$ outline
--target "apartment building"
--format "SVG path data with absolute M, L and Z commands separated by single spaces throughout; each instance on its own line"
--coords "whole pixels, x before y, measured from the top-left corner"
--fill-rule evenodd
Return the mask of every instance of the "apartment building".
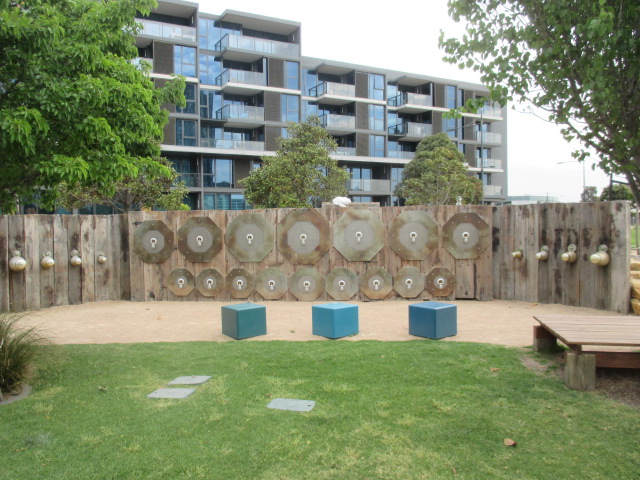
M 261 165 L 261 157 L 275 154 L 278 138 L 286 135 L 287 122 L 304 120 L 310 113 L 319 116 L 323 125 L 338 142 L 335 158 L 349 171 L 348 194 L 356 202 L 379 202 L 382 206 L 399 204 L 393 192 L 405 165 L 413 158 L 417 144 L 426 136 L 445 130 L 463 153 L 469 173 L 483 179 L 485 203 L 501 203 L 507 196 L 506 110 L 487 106 L 477 114 L 466 114 L 460 119 L 445 119 L 442 114 L 472 98 L 486 96 L 487 90 L 481 85 L 447 80 L 423 75 L 301 56 L 301 23 L 230 10 L 218 15 L 200 12 L 198 4 L 177 0 L 160 1 L 151 16 L 139 18 L 143 28 L 137 39 L 140 58 L 152 64 L 152 77 L 159 87 L 174 74 L 184 75 L 187 82 L 185 94 L 188 104 L 183 108 L 169 107 L 170 119 L 165 131 L 163 154 L 171 160 L 190 190 L 188 201 L 192 209 L 248 209 L 239 181 Z

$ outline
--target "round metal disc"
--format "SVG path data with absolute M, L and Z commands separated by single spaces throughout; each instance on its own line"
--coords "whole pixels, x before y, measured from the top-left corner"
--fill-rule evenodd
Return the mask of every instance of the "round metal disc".
M 268 300 L 279 300 L 287 290 L 288 287 L 286 275 L 279 269 L 275 267 L 271 267 L 263 270 L 255 277 L 256 289 L 262 297 Z
M 360 289 L 368 298 L 376 300 L 383 299 L 390 293 L 393 287 L 393 278 L 383 267 L 375 267 L 367 270 L 360 278 Z
M 278 226 L 278 251 L 294 264 L 302 264 L 313 265 L 330 249 L 330 232 L 328 222 L 317 211 L 310 209 L 291 211 Z
M 133 236 L 133 250 L 145 263 L 161 263 L 168 259 L 173 250 L 174 244 L 174 233 L 162 220 L 147 220 L 142 222 L 136 229 Z
M 406 266 L 399 270 L 397 274 L 394 277 L 394 289 L 404 298 L 415 298 L 424 290 L 425 284 L 425 279 L 418 269 L 410 266 Z
M 438 247 L 438 227 L 436 223 L 426 212 L 418 210 L 412 210 L 410 211 L 404 211 L 394 219 L 389 228 L 388 237 L 389 247 L 404 260 L 423 260 L 428 254 L 430 250 Z
M 366 209 L 350 208 L 334 223 L 334 246 L 348 261 L 369 261 L 384 247 L 384 226 L 379 218 L 371 211 Z
M 455 289 L 455 275 L 449 270 L 445 268 L 435 268 L 426 276 L 426 288 L 433 296 L 442 297 L 449 296 Z
M 214 297 L 220 293 L 224 289 L 226 284 L 225 279 L 217 269 L 212 268 L 210 269 L 205 269 L 198 274 L 196 278 L 196 287 L 201 294 L 206 297 Z
M 343 267 L 333 269 L 327 276 L 326 281 L 326 289 L 330 296 L 336 300 L 349 300 L 358 292 L 358 278 L 356 273 L 351 269 Z
M 227 227 L 226 238 L 226 245 L 228 250 L 241 262 L 260 262 L 274 249 L 274 226 L 269 223 L 260 214 L 247 213 L 238 215 Z
M 220 252 L 222 245 L 222 231 L 209 217 L 190 217 L 178 230 L 178 248 L 183 255 L 191 262 L 209 262 Z
M 226 288 L 232 298 L 247 298 L 253 291 L 255 287 L 255 282 L 252 274 L 243 268 L 234 268 L 226 275 Z
M 195 286 L 195 278 L 189 270 L 185 268 L 177 268 L 172 270 L 168 278 L 168 288 L 174 295 L 182 297 L 183 296 L 188 296 L 193 290 Z
M 472 259 L 476 258 L 485 250 L 490 246 L 491 239 L 489 230 L 489 226 L 478 214 L 472 213 L 456 213 L 447 221 L 443 227 L 443 245 L 447 251 L 457 259 Z
M 304 267 L 297 270 L 291 278 L 290 281 L 290 289 L 292 294 L 300 301 L 314 301 L 322 294 L 325 288 L 325 279 L 315 268 L 309 267 Z

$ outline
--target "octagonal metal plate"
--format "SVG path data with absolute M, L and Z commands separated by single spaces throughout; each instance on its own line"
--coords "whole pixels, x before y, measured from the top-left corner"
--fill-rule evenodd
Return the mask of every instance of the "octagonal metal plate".
M 414 211 L 404 211 L 394 219 L 389 228 L 388 235 L 388 246 L 404 260 L 421 260 L 425 259 L 429 252 L 438 247 L 438 224 L 424 211 L 412 210 Z
M 356 273 L 349 268 L 344 267 L 340 267 L 332 270 L 326 277 L 326 290 L 333 299 L 338 300 L 349 300 L 358 292 L 358 277 Z
M 488 225 L 478 214 L 472 213 L 456 213 L 447 221 L 443 227 L 443 247 L 457 259 L 472 259 L 476 258 L 485 250 L 490 246 L 491 239 Z
M 401 268 L 394 277 L 394 288 L 398 294 L 404 298 L 415 298 L 424 290 L 425 284 L 425 279 L 421 272 L 417 268 L 410 266 L 406 266 Z
M 133 245 L 134 252 L 139 255 L 144 262 L 149 263 L 162 263 L 170 256 L 174 248 L 174 233 L 162 220 L 147 220 L 140 223 L 134 232 Z
M 177 296 L 187 296 L 192 292 L 195 287 L 195 278 L 189 270 L 185 268 L 177 268 L 172 270 L 167 280 L 168 284 L 167 286 L 172 293 Z
M 255 281 L 256 285 L 256 289 L 262 297 L 268 300 L 279 300 L 288 289 L 287 279 L 286 275 L 279 269 L 275 267 L 271 267 L 261 271 L 256 277 Z
M 240 298 L 246 298 L 254 291 L 255 285 L 255 281 L 253 275 L 244 268 L 234 268 L 226 275 L 226 287 L 231 297 L 235 299 Z
M 433 268 L 426 278 L 426 288 L 433 296 L 440 297 L 445 297 L 450 295 L 455 290 L 456 282 L 455 276 L 448 268 Z
M 222 247 L 222 231 L 209 217 L 190 217 L 178 230 L 178 248 L 183 255 L 191 262 L 210 262 L 220 251 Z
M 367 270 L 360 278 L 360 289 L 368 298 L 376 300 L 379 299 L 384 299 L 391 291 L 393 287 L 393 279 L 390 273 L 385 269 L 381 267 L 375 267 Z
M 260 262 L 274 249 L 274 227 L 264 219 L 261 215 L 253 213 L 246 213 L 238 216 L 228 225 L 226 233 L 226 245 L 228 250 L 241 262 Z
M 308 210 L 297 210 L 290 212 L 278 226 L 277 239 L 278 251 L 294 264 L 314 265 L 330 249 L 330 231 L 328 222 L 316 210 Z
M 203 269 L 196 277 L 196 287 L 201 294 L 206 297 L 213 297 L 217 295 L 225 288 L 226 284 L 225 278 L 222 275 L 216 268 Z
M 298 269 L 290 279 L 290 291 L 299 301 L 313 301 L 317 299 L 325 289 L 325 279 L 314 267 L 304 267 L 299 269 Z
M 334 223 L 334 246 L 348 261 L 369 261 L 384 247 L 384 226 L 380 219 L 371 211 L 366 209 L 357 209 L 353 208 L 348 210 Z

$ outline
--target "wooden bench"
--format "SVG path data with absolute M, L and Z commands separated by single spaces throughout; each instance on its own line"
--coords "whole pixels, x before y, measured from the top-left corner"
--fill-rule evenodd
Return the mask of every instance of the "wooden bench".
M 595 367 L 624 368 L 640 368 L 640 351 L 584 351 L 584 346 L 623 347 L 640 347 L 640 318 L 628 316 L 596 316 L 592 317 L 576 316 L 533 316 L 541 324 L 534 327 L 534 349 L 538 352 L 550 350 L 557 345 L 558 339 L 572 350 L 566 354 L 565 382 L 569 388 L 580 390 L 593 390 L 595 386 Z

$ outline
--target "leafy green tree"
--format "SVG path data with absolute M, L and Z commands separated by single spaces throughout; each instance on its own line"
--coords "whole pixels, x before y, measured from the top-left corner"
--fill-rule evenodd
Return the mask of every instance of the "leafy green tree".
M 549 120 L 563 127 L 562 132 L 567 140 L 579 139 L 585 148 L 595 150 L 600 158 L 599 165 L 605 172 L 625 175 L 636 201 L 640 200 L 640 30 L 640 2 L 603 0 L 449 0 L 449 13 L 455 21 L 467 21 L 467 32 L 461 39 L 445 39 L 441 33 L 440 44 L 446 54 L 445 60 L 480 72 L 482 81 L 490 88 L 490 99 L 504 104 L 509 100 L 529 102 L 547 111 Z M 574 153 L 575 157 L 582 160 L 589 154 L 585 149 Z
M 593 186 L 586 186 L 581 194 L 581 202 L 592 202 L 597 201 L 598 197 L 597 196 L 597 187 Z
M 246 188 L 244 195 L 248 202 L 256 208 L 299 208 L 312 207 L 323 201 L 328 201 L 337 196 L 346 195 L 346 183 L 349 177 L 347 171 L 338 165 L 337 161 L 330 157 L 337 147 L 336 142 L 322 126 L 318 117 L 311 115 L 306 121 L 288 124 L 288 138 L 278 138 L 279 146 L 275 156 L 262 157 L 263 164 L 261 168 L 253 170 L 250 175 L 240 182 Z
M 145 69 L 134 66 L 130 61 L 138 55 L 133 38 L 139 27 L 134 18 L 137 11 L 149 13 L 156 0 L 95 1 L 91 0 L 0 0 L 0 147 L 2 151 L 2 174 L 0 178 L 0 211 L 15 212 L 17 199 L 36 203 L 45 208 L 53 208 L 62 182 L 75 191 L 94 190 L 107 197 L 114 194 L 117 184 L 127 178 L 137 178 L 143 171 L 146 176 L 165 179 L 171 176 L 171 170 L 159 161 L 161 140 L 168 115 L 160 106 L 166 102 L 184 104 L 184 79 L 177 79 L 156 90 Z
M 628 186 L 621 184 L 614 184 L 614 185 L 605 187 L 602 191 L 599 198 L 602 201 L 607 201 L 624 200 L 633 201 L 633 196 Z
M 464 163 L 464 157 L 445 132 L 424 138 L 418 145 L 415 156 L 407 165 L 404 170 L 402 180 L 396 187 L 395 192 L 398 196 L 404 198 L 407 205 L 454 205 L 460 201 L 465 204 L 480 203 L 482 196 L 482 184 L 479 179 L 468 176 Z

